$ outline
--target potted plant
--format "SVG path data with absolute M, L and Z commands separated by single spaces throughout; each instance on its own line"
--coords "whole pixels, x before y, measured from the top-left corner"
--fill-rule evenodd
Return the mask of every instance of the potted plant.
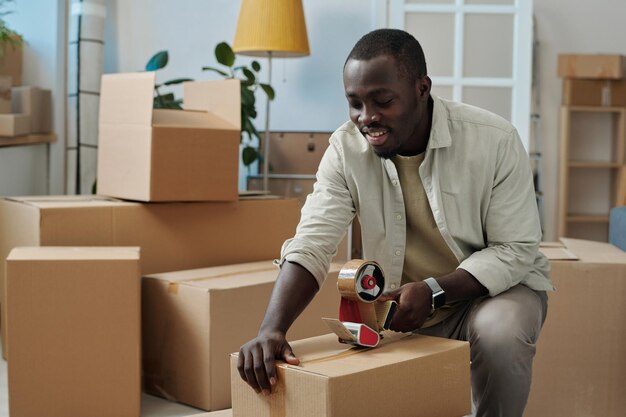
M 6 10 L 7 5 L 14 0 L 0 0 L 0 75 L 12 77 L 12 85 L 21 85 L 22 61 L 22 47 L 23 39 L 18 33 L 10 29 L 3 18 L 12 12 Z
M 257 115 L 256 106 L 256 99 L 255 92 L 260 89 L 266 94 L 269 100 L 273 100 L 275 96 L 274 89 L 268 84 L 260 83 L 257 78 L 258 73 L 261 69 L 261 66 L 257 60 L 251 62 L 250 67 L 243 65 L 235 66 L 236 57 L 230 46 L 225 42 L 220 42 L 215 49 L 215 56 L 218 63 L 224 66 L 224 68 L 217 68 L 208 66 L 201 69 L 216 72 L 225 78 L 232 79 L 236 78 L 240 80 L 241 84 L 241 142 L 244 146 L 242 153 L 242 159 L 245 166 L 249 169 L 251 164 L 263 157 L 255 143 L 259 143 L 260 135 L 253 122 Z
M 182 109 L 182 99 L 177 99 L 173 93 L 167 93 L 163 94 L 160 89 L 163 87 L 180 84 L 186 81 L 194 81 L 190 78 L 178 78 L 155 84 L 155 94 L 153 103 L 153 107 L 156 108 Z M 151 57 L 145 67 L 145 71 L 156 71 L 165 67 L 169 60 L 169 55 L 167 50 L 164 50 L 157 53 Z

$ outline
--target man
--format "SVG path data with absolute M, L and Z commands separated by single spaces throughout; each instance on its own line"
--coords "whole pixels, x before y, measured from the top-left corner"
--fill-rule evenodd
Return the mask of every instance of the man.
M 314 296 L 328 271 L 330 261 L 353 216 L 358 213 L 362 227 L 364 258 L 379 262 L 386 275 L 386 299 L 395 299 L 399 304 L 390 329 L 465 340 L 470 342 L 472 390 L 477 416 L 522 416 L 529 392 L 535 345 L 547 311 L 546 291 L 553 290 L 548 274 L 548 261 L 537 251 L 541 235 L 529 161 L 515 128 L 503 118 L 475 107 L 446 101 L 430 94 L 431 85 L 421 45 L 409 34 L 399 30 L 383 29 L 369 33 L 358 41 L 344 65 L 344 85 L 351 119 L 332 135 L 329 147 L 320 164 L 314 191 L 307 199 L 295 237 L 283 244 L 280 273 L 258 336 L 241 348 L 238 367 L 241 377 L 256 391 L 269 395 L 276 378 L 275 359 L 294 364 L 299 363 L 285 338 L 288 328 Z M 441 305 L 441 289 L 445 294 L 445 305 Z

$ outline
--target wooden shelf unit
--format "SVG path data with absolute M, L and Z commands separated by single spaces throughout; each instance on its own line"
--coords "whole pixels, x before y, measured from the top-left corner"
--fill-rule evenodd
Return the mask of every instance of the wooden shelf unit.
M 0 136 L 0 147 L 21 146 L 25 145 L 46 144 L 52 143 L 56 142 L 57 136 L 51 132 L 47 134 L 34 134 L 24 135 L 12 137 L 8 137 Z
M 608 201 L 602 202 L 608 209 L 623 202 L 620 201 L 624 186 L 623 180 L 626 169 L 625 163 L 626 143 L 626 107 L 562 105 L 560 118 L 561 124 L 559 178 L 559 236 L 570 236 L 570 226 L 576 225 L 577 233 L 574 237 L 591 239 L 598 236 L 597 227 L 606 227 L 608 241 L 608 223 L 609 215 L 608 211 L 583 213 L 575 212 L 575 208 L 570 207 L 570 200 L 576 198 L 573 194 L 572 187 L 581 187 L 575 189 L 585 195 L 593 194 L 591 188 L 598 188 L 605 187 L 609 189 Z M 586 160 L 583 155 L 572 152 L 572 144 L 575 135 L 582 132 L 572 132 L 572 121 L 576 114 L 585 118 L 584 114 L 607 114 L 612 121 L 611 132 L 612 138 L 606 138 L 601 144 L 597 137 L 585 137 L 584 141 L 594 141 L 593 146 L 602 146 L 611 148 L 603 150 L 605 155 L 611 155 L 607 160 Z M 604 175 L 609 177 L 610 184 L 594 184 L 590 186 L 595 173 L 599 173 L 605 171 Z M 576 184 L 572 178 L 576 176 L 580 179 L 583 174 L 587 184 Z M 589 225 L 589 236 L 585 236 L 581 229 L 581 225 Z

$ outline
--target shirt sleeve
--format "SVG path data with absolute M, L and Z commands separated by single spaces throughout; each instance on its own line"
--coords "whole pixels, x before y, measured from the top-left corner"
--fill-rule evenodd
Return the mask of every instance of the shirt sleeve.
M 280 266 L 286 261 L 296 263 L 308 270 L 315 278 L 320 286 L 326 277 L 331 261 L 355 214 L 354 204 L 346 182 L 343 156 L 339 144 L 331 137 L 329 145 L 319 165 L 313 192 L 308 196 L 302 209 L 300 222 L 297 227 L 295 236 L 284 243 L 281 250 Z
M 541 237 L 541 231 L 531 170 L 528 155 L 522 144 L 517 131 L 513 130 L 503 141 L 499 142 L 494 179 L 486 215 L 483 226 L 486 243 L 485 248 L 472 254 L 461 263 L 458 267 L 469 272 L 484 286 L 488 289 L 490 295 L 494 296 L 520 283 L 529 272 L 537 254 Z

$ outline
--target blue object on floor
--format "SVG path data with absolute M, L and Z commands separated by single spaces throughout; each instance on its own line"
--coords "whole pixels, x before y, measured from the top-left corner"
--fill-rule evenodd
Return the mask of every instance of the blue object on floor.
M 609 227 L 609 242 L 624 251 L 626 251 L 626 205 L 625 206 L 612 208 L 610 212 Z

